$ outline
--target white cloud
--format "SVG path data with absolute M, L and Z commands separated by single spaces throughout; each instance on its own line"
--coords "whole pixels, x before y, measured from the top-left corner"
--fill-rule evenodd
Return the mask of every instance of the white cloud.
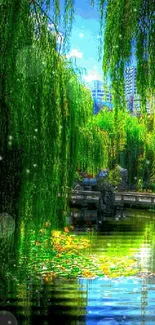
M 49 23 L 48 26 L 49 29 L 55 29 L 55 27 L 53 23 Z
M 61 34 L 63 33 L 59 33 L 57 36 L 57 40 L 59 44 L 60 43 L 63 42 L 64 38 L 65 37 Z
M 67 58 L 74 57 L 78 58 L 82 58 L 83 57 L 83 53 L 79 51 L 76 49 L 72 49 L 70 53 L 66 55 Z
M 53 23 L 49 23 L 51 24 L 48 24 L 48 29 L 51 33 L 52 34 L 56 36 L 57 38 L 57 42 L 59 43 L 63 42 L 64 38 L 63 34 L 59 31 L 56 31 L 55 26 Z
M 84 36 L 83 32 L 82 34 L 81 32 L 79 35 L 80 38 L 83 38 Z
M 88 82 L 94 80 L 98 80 L 103 81 L 103 79 L 100 74 L 96 71 L 92 70 L 88 70 L 88 75 L 84 76 L 85 81 Z

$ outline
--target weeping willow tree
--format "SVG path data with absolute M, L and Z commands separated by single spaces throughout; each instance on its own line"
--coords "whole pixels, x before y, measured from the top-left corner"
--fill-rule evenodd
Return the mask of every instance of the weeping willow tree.
M 129 184 L 135 184 L 135 183 L 139 184 L 139 183 L 144 181 L 145 172 L 146 158 L 146 142 L 145 142 L 147 130 L 144 122 L 136 117 L 134 117 L 128 116 L 126 120 L 126 143 L 124 153 L 126 161 L 126 165 L 129 173 Z
M 118 114 L 118 110 L 126 110 L 124 84 L 125 69 L 128 65 L 136 64 L 137 68 L 136 82 L 137 84 L 137 91 L 140 96 L 141 110 L 145 124 L 145 129 L 147 129 L 148 118 L 146 112 L 146 103 L 149 101 L 153 111 L 154 110 L 155 90 L 155 67 L 154 69 L 155 53 L 155 4 L 153 0 L 139 0 L 135 1 L 131 0 L 116 0 L 112 1 L 98 0 L 92 2 L 92 4 L 97 3 L 100 11 L 100 34 L 103 39 L 103 71 L 105 79 L 108 75 L 112 82 L 115 116 L 115 129 L 119 128 Z M 116 151 L 119 151 L 120 139 L 116 137 Z M 146 144 L 146 138 L 145 140 L 145 146 Z
M 143 20 L 148 20 L 143 18 L 145 6 L 141 6 L 142 1 L 137 1 L 133 8 L 131 1 L 106 2 L 106 24 L 103 69 L 105 74 L 109 72 L 113 83 L 115 103 L 115 117 L 111 134 L 93 122 L 92 114 L 93 106 L 90 94 L 78 81 L 76 76 L 72 69 L 68 67 L 65 58 L 61 56 L 57 50 L 57 40 L 61 9 L 59 1 L 53 1 L 53 25 L 55 29 L 55 33 L 48 31 L 49 18 L 47 14 L 50 7 L 50 1 L 6 0 L 0 2 L 0 48 L 1 52 L 0 63 L 1 76 L 0 97 L 1 116 L 0 121 L 1 162 L 2 168 L 2 198 L 1 212 L 7 212 L 14 215 L 18 214 L 23 219 L 29 220 L 34 219 L 36 224 L 42 223 L 45 218 L 51 219 L 54 227 L 60 227 L 64 225 L 67 202 L 66 200 L 67 188 L 71 186 L 77 165 L 94 173 L 100 168 L 105 167 L 110 161 L 109 157 L 117 158 L 118 152 L 123 149 L 126 138 L 124 117 L 118 114 L 118 106 L 124 107 L 124 96 L 120 97 L 123 91 L 123 73 L 126 60 L 130 57 L 132 39 L 136 40 L 138 67 L 138 77 L 139 93 L 145 99 L 150 87 L 153 95 L 153 81 L 151 74 L 145 79 L 146 71 L 152 68 L 154 46 L 147 56 L 147 60 L 142 59 L 144 52 L 144 44 L 151 50 L 153 34 L 147 30 L 148 44 L 145 40 L 146 36 L 141 33 Z M 65 40 L 67 41 L 73 20 L 73 0 L 65 0 L 64 21 Z M 146 11 L 146 15 L 153 9 L 152 3 Z M 100 1 L 102 18 L 104 1 Z M 146 61 L 144 78 L 142 84 L 142 73 L 144 73 L 144 61 Z M 127 10 L 134 11 L 132 19 Z M 140 9 L 140 21 L 136 19 Z M 153 21 L 150 27 L 151 32 L 153 27 Z M 124 119 L 120 125 L 120 118 Z
M 154 149 L 154 123 L 151 132 L 149 130 L 149 118 L 146 112 L 146 102 L 149 101 L 152 113 L 154 113 L 155 93 L 155 66 L 154 62 L 155 58 L 155 2 L 152 0 L 139 0 L 135 1 L 131 0 L 105 0 L 90 1 L 92 5 L 98 5 L 100 16 L 100 34 L 103 40 L 102 44 L 103 48 L 103 69 L 104 77 L 110 77 L 112 83 L 114 102 L 114 109 L 113 130 L 110 127 L 110 138 L 114 145 L 114 150 L 108 153 L 114 157 L 118 152 L 117 162 L 119 161 L 120 151 L 120 134 L 118 130 L 122 124 L 119 118 L 119 110 L 125 111 L 126 107 L 125 103 L 124 80 L 125 68 L 129 65 L 134 63 L 137 67 L 136 84 L 137 82 L 137 91 L 140 96 L 142 118 L 140 122 L 135 118 L 127 118 L 126 123 L 123 127 L 125 133 L 125 137 L 123 146 L 124 148 L 121 156 L 124 160 L 123 165 L 129 168 L 130 182 L 133 182 L 133 179 L 142 179 L 146 178 L 146 174 L 150 174 L 151 179 L 154 183 L 154 168 L 155 164 Z M 99 122 L 107 124 L 106 118 Z
M 150 122 L 146 125 L 145 121 L 141 118 L 135 116 L 131 116 L 128 112 L 119 111 L 118 114 L 119 128 L 116 128 L 115 119 L 115 112 L 101 111 L 93 117 L 93 123 L 98 129 L 104 133 L 104 141 L 107 137 L 107 147 L 106 145 L 107 160 L 105 159 L 106 166 L 105 167 L 111 170 L 118 164 L 122 167 L 128 169 L 128 181 L 131 186 L 134 184 L 136 184 L 138 189 L 140 182 L 144 188 L 153 188 L 155 182 L 154 173 L 154 154 L 155 150 L 154 145 L 154 138 L 153 117 L 150 117 Z M 116 143 L 116 139 L 120 139 L 119 146 Z
M 96 3 L 99 4 L 100 14 L 101 30 L 102 36 L 104 33 L 103 70 L 105 74 L 109 73 L 113 84 L 115 103 L 115 107 L 124 108 L 124 98 L 123 100 L 124 88 L 123 82 L 124 76 L 124 68 L 134 56 L 137 62 L 137 85 L 138 93 L 140 94 L 143 108 L 145 108 L 147 96 L 154 95 L 155 81 L 155 71 L 154 67 L 155 53 L 155 39 L 154 35 L 155 21 L 154 10 L 155 12 L 155 4 L 153 0 L 139 0 L 135 1 L 131 0 L 116 0 L 112 1 L 108 0 L 97 0 Z M 103 34 L 103 18 L 104 20 L 104 25 L 105 29 Z
M 46 219 L 51 220 L 53 227 L 62 227 L 65 223 L 65 216 L 67 205 L 67 188 L 71 186 L 75 173 L 77 164 L 85 164 L 87 169 L 96 168 L 104 159 L 105 151 L 103 147 L 102 134 L 97 132 L 96 128 L 89 130 L 88 123 L 92 116 L 93 108 L 90 92 L 80 84 L 74 72 L 67 64 L 65 57 L 61 56 L 57 50 L 57 33 L 51 33 L 48 29 L 48 18 L 47 14 L 49 3 L 42 1 L 14 0 L 1 1 L 0 10 L 0 48 L 1 52 L 0 65 L 1 74 L 0 101 L 1 112 L 0 121 L 1 162 L 2 166 L 2 197 L 1 212 L 6 212 L 14 216 L 18 216 L 28 224 L 32 219 L 38 230 Z M 68 34 L 67 24 L 72 20 L 71 0 L 67 0 L 65 8 L 65 14 L 66 38 Z M 58 1 L 55 1 L 55 10 L 54 25 L 59 16 L 59 10 Z M 95 156 L 99 147 L 99 152 L 97 161 Z M 41 9 L 44 8 L 44 15 Z
M 151 185 L 151 190 L 155 191 L 155 138 L 154 131 L 151 135 L 151 132 L 148 132 L 147 139 L 146 154 L 147 152 L 147 161 L 146 161 L 148 169 L 149 180 Z
M 118 112 L 118 116 L 117 118 L 119 125 L 119 127 L 116 126 L 115 119 L 115 112 L 107 111 L 102 111 L 96 116 L 94 116 L 94 122 L 98 128 L 104 132 L 104 140 L 105 138 L 105 134 L 107 138 L 108 139 L 106 148 L 107 154 L 107 165 L 110 169 L 113 168 L 115 163 L 120 163 L 120 152 L 124 150 L 124 146 L 126 143 L 126 130 L 125 132 L 126 114 L 128 113 L 122 111 Z M 118 143 L 116 142 L 119 141 Z

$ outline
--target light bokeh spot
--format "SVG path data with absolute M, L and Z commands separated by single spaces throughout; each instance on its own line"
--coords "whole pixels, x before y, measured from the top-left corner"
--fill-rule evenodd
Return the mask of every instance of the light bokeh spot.
M 15 230 L 15 222 L 13 218 L 13 217 L 6 213 L 1 213 L 0 216 L 0 239 L 2 238 L 6 238 L 11 236 Z
M 36 46 L 27 46 L 22 49 L 18 51 L 16 58 L 16 65 L 18 73 L 23 75 L 24 76 L 29 78 L 33 78 L 37 77 L 42 74 L 45 68 L 44 54 L 43 53 L 39 47 L 35 45 Z
M 14 315 L 11 313 L 10 312 L 1 310 L 0 313 L 0 325 L 10 325 L 8 324 L 12 325 L 16 325 L 18 324 L 16 319 Z

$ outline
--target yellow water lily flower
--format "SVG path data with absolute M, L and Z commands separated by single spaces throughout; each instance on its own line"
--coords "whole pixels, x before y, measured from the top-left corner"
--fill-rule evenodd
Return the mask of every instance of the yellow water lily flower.
M 61 231 L 55 231 L 55 230 L 51 232 L 52 236 L 55 237 L 59 237 L 61 235 Z

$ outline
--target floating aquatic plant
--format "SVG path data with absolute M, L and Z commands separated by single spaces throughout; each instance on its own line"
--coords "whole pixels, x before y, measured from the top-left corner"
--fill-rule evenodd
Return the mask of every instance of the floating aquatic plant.
M 32 266 L 35 271 L 37 276 L 43 277 L 46 281 L 50 281 L 57 277 L 78 277 L 93 278 L 98 276 L 115 277 L 124 276 L 128 276 L 136 274 L 140 271 L 137 265 L 137 261 L 132 257 L 123 256 L 119 257 L 114 257 L 103 255 L 98 257 L 89 253 L 89 247 L 91 247 L 91 243 L 89 239 L 78 235 L 74 234 L 73 229 L 73 225 L 69 228 L 65 227 L 63 231 L 54 230 L 50 231 L 50 241 L 47 240 L 47 234 L 41 230 L 41 235 L 39 243 L 35 241 L 34 245 L 36 246 L 35 254 L 36 258 L 32 261 L 33 258 L 31 257 Z M 40 261 L 38 264 L 38 260 Z

